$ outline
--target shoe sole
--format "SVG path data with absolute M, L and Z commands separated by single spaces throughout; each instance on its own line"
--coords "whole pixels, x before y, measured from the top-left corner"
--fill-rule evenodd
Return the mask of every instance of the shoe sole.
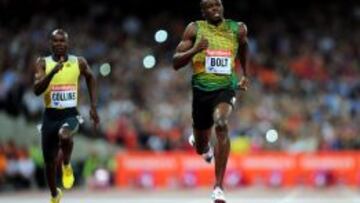
M 193 148 L 195 144 L 195 140 L 194 135 L 190 135 L 192 136 L 189 136 L 188 141 L 189 145 L 190 144 Z

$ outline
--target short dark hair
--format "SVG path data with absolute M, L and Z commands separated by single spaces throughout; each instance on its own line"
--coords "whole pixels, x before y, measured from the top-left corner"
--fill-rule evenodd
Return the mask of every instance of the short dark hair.
M 205 1 L 208 1 L 206 0 L 200 0 L 200 8 L 203 8 L 203 5 Z M 220 0 L 221 2 L 223 1 L 221 0 Z

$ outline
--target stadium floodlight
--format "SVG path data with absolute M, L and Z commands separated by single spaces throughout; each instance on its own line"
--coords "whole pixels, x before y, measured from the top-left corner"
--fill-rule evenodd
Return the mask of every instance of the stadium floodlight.
M 100 69 L 99 71 L 102 76 L 104 77 L 108 76 L 111 72 L 111 67 L 109 63 L 105 63 L 101 65 L 99 69 Z
M 145 56 L 143 60 L 143 64 L 144 68 L 149 69 L 153 68 L 155 66 L 156 62 L 156 60 L 154 56 L 152 55 L 149 55 Z
M 168 32 L 165 30 L 158 30 L 155 34 L 155 36 L 154 37 L 156 42 L 161 43 L 165 42 L 167 40 L 168 36 Z
M 278 139 L 278 133 L 275 129 L 271 129 L 267 131 L 266 134 L 266 138 L 267 142 L 272 143 L 276 142 Z

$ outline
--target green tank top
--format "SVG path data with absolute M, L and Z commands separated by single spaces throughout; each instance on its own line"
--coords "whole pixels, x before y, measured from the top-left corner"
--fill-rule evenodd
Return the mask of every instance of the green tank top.
M 238 37 L 239 27 L 237 22 L 232 20 L 225 20 L 217 26 L 210 24 L 206 21 L 196 21 L 197 32 L 195 44 L 199 42 L 202 36 L 208 40 L 208 48 L 196 54 L 192 59 L 193 76 L 192 79 L 192 86 L 204 91 L 213 91 L 221 89 L 235 89 L 238 81 L 235 71 L 235 60 L 238 49 Z

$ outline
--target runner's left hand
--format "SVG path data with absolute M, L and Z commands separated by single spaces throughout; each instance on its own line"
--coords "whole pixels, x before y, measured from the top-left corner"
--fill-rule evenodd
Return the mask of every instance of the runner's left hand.
M 242 76 L 238 84 L 239 89 L 243 91 L 247 91 L 249 85 L 249 81 L 247 77 L 246 76 Z

